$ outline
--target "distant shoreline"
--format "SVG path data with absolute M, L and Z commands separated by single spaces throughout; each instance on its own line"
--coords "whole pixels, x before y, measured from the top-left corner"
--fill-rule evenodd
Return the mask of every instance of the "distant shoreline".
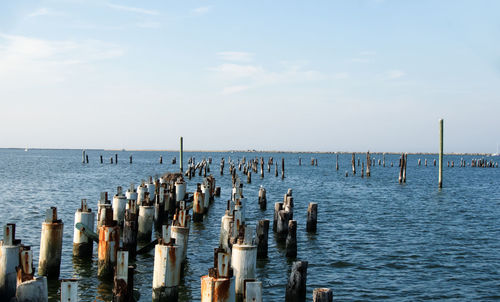
M 184 150 L 184 152 L 217 153 L 267 153 L 302 154 L 353 154 L 351 153 L 360 154 L 365 154 L 366 151 L 295 151 L 260 150 Z M 91 151 L 121 152 L 179 152 L 179 150 L 165 149 L 86 149 L 84 150 Z M 370 154 L 398 154 L 406 153 L 410 155 L 438 155 L 438 152 L 396 152 L 392 151 L 388 152 L 383 152 L 375 151 Z M 491 153 L 459 153 L 450 152 L 443 155 L 480 156 L 496 156 Z M 29 148 L 28 150 L 82 150 L 84 149 L 69 148 Z M 0 150 L 23 150 L 26 148 L 0 148 Z

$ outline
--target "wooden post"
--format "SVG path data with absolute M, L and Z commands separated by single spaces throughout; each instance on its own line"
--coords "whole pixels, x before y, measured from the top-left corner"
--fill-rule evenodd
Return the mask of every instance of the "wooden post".
M 277 229 L 276 227 L 278 241 L 285 241 L 288 234 L 288 225 L 290 218 L 291 220 L 290 213 L 284 210 L 280 210 L 278 213 L 277 218 Z
M 273 232 L 277 232 L 278 215 L 279 211 L 283 209 L 283 203 L 281 202 L 276 202 L 274 206 L 274 210 L 273 227 Z
M 361 178 L 364 178 L 364 161 L 362 162 L 361 171 Z
M 371 176 L 370 169 L 372 161 L 371 162 L 370 153 L 368 150 L 367 155 L 367 161 L 366 172 L 366 176 L 369 177 Z
M 339 168 L 338 157 L 338 153 L 336 153 L 336 169 L 338 172 Z
M 306 228 L 307 232 L 316 232 L 317 228 L 317 203 L 311 202 L 310 202 L 308 206 L 307 215 L 307 221 Z
M 193 197 L 193 222 L 202 222 L 203 220 L 204 204 L 204 200 L 202 196 L 201 188 L 198 187 L 196 191 L 194 192 Z
M 129 251 L 129 255 L 130 259 L 135 259 L 137 248 L 137 239 L 138 229 L 137 218 L 138 220 L 137 213 L 137 208 L 135 200 L 128 200 L 127 208 L 125 214 L 125 218 L 124 222 L 122 242 L 123 242 L 123 248 Z
M 438 182 L 439 188 L 442 188 L 442 182 L 443 162 L 443 123 L 444 125 L 443 119 L 440 119 L 439 122 L 439 128 L 440 126 L 439 135 L 440 144 L 439 151 L 439 175 Z
M 266 219 L 264 220 L 259 220 L 256 230 L 257 259 L 263 259 L 267 258 L 268 254 L 268 239 L 269 225 L 270 221 Z
M 247 173 L 247 183 L 251 183 L 251 171 L 250 169 Z
M 75 227 L 73 235 L 73 256 L 77 257 L 90 258 L 92 257 L 93 249 L 93 240 L 87 236 L 83 232 L 79 230 Z M 93 232 L 94 230 L 95 212 L 93 212 L 87 207 L 87 203 L 86 199 L 81 199 L 81 208 L 75 212 L 75 225 L 78 223 L 82 223 L 88 227 Z
M 266 192 L 265 188 L 261 186 L 259 190 L 258 197 L 258 202 L 261 210 L 266 210 L 267 206 L 267 203 Z
M 131 154 L 129 157 L 129 163 L 132 164 L 133 162 L 133 158 Z
M 406 183 L 406 178 L 407 162 L 407 155 L 409 154 L 405 153 L 404 156 L 404 160 L 403 164 L 404 162 L 403 178 L 403 183 Z
M 352 166 L 352 172 L 354 176 L 356 173 L 355 158 L 355 153 L 352 153 L 352 158 L 351 162 Z
M 180 171 L 182 174 L 183 170 L 183 137 L 180 137 Z
M 400 164 L 399 165 L 400 168 L 399 177 L 398 179 L 400 184 L 402 183 L 403 178 L 404 162 L 404 154 L 402 154 L 399 161 Z
M 297 225 L 297 221 L 293 220 L 289 220 L 288 223 L 288 232 L 286 240 L 286 257 L 291 258 L 295 258 L 297 255 L 297 241 L 296 237 Z
M 286 288 L 285 302 L 306 302 L 306 289 L 307 273 L 308 261 L 295 261 L 292 266 L 292 269 Z
M 86 153 L 85 155 L 85 150 L 82 150 L 82 164 L 85 164 L 86 155 L 85 157 Z
M 115 164 L 119 163 L 118 162 L 118 154 L 115 153 Z
M 283 157 L 282 160 L 281 171 L 282 179 L 286 178 L 285 177 L 285 161 Z
M 278 165 L 276 161 L 275 166 L 275 177 L 278 177 Z
M 40 244 L 40 251 L 38 271 L 38 276 L 45 276 L 49 279 L 59 279 L 61 258 L 63 233 L 63 224 L 62 220 L 59 220 L 57 216 L 57 208 L 53 207 L 47 210 L 45 220 L 42 225 L 41 239 Z
M 315 288 L 313 291 L 313 302 L 332 302 L 333 300 L 333 292 L 331 289 L 327 288 Z
M 100 155 L 100 163 L 103 164 L 103 157 L 104 156 Z

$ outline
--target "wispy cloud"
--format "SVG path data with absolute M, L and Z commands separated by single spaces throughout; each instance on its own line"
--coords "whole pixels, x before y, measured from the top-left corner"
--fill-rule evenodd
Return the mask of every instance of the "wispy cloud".
M 192 10 L 192 13 L 196 15 L 203 15 L 211 11 L 212 7 L 210 6 L 201 6 L 203 7 L 198 7 Z
M 159 15 L 160 13 L 156 10 L 152 10 L 135 7 L 119 5 L 118 4 L 106 3 L 106 7 L 107 6 L 113 9 L 118 10 L 132 12 L 141 14 L 152 15 Z
M 46 8 L 40 8 L 35 11 L 31 13 L 26 16 L 28 18 L 32 18 L 42 16 L 64 16 L 65 14 L 66 13 L 56 11 Z
M 266 70 L 263 66 L 256 64 L 247 64 L 225 63 L 210 69 L 215 72 L 215 76 L 223 83 L 222 94 L 226 95 L 243 91 L 257 87 L 277 85 L 284 83 L 302 83 L 317 80 L 323 78 L 322 74 L 316 71 L 308 69 L 303 60 L 296 62 L 281 62 L 280 66 L 277 71 Z
M 144 22 L 142 22 L 136 23 L 136 26 L 140 28 L 159 28 L 161 27 L 161 23 L 160 22 L 146 21 Z
M 357 63 L 367 63 L 372 61 L 372 59 L 376 54 L 376 52 L 371 50 L 366 50 L 359 52 L 356 57 L 355 57 L 349 60 L 352 62 Z
M 122 48 L 114 44 L 96 40 L 75 41 L 71 40 L 57 41 L 46 40 L 23 36 L 4 35 L 0 33 L 0 72 L 0 79 L 22 83 L 37 82 L 49 82 L 51 83 L 63 81 L 72 74 L 85 71 L 93 67 L 93 62 L 103 60 L 114 58 L 121 56 L 125 52 Z
M 383 73 L 382 76 L 383 79 L 398 79 L 405 76 L 406 74 L 404 71 L 400 70 L 390 70 L 388 71 Z
M 222 93 L 223 95 L 227 95 L 236 93 L 249 89 L 250 87 L 246 85 L 234 85 L 236 86 L 232 86 L 224 87 Z
M 217 55 L 220 59 L 228 61 L 243 62 L 248 62 L 253 60 L 253 58 L 254 54 L 252 53 L 247 52 L 229 51 L 223 51 L 225 52 L 221 52 L 217 53 Z

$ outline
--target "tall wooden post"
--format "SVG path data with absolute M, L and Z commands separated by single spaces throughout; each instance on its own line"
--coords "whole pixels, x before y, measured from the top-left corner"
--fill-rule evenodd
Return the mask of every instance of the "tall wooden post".
M 180 172 L 183 172 L 183 137 L 180 137 Z
M 442 179 L 443 161 L 443 119 L 441 119 L 439 120 L 440 132 L 439 131 L 440 138 L 439 136 L 440 141 L 439 158 L 439 178 L 438 182 L 439 184 L 439 188 L 442 188 Z

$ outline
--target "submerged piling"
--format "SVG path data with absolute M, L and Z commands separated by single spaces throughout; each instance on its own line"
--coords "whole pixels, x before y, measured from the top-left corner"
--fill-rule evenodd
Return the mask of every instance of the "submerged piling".
M 306 228 L 307 232 L 316 232 L 317 228 L 317 203 L 310 202 L 308 206 L 307 215 L 307 219 Z
M 262 220 L 259 220 L 256 230 L 256 242 L 255 242 L 257 246 L 257 259 L 264 259 L 268 257 L 268 241 L 269 225 L 270 221 L 266 219 Z

